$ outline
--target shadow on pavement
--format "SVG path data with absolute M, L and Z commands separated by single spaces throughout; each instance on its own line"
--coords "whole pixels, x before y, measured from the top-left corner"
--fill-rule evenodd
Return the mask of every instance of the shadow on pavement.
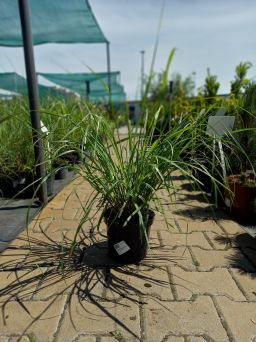
M 245 233 L 241 233 L 243 234 L 238 234 L 234 236 L 216 236 L 215 241 L 223 245 L 233 247 L 234 255 L 229 257 L 228 258 L 231 268 L 235 268 L 239 270 L 239 273 L 248 275 L 252 278 L 256 278 L 256 239 Z
M 93 233 L 87 234 L 80 232 L 79 241 L 72 256 L 70 254 L 72 241 L 64 236 L 61 242 L 56 242 L 43 232 L 40 239 L 21 237 L 17 239 L 17 245 L 13 244 L 1 254 L 0 271 L 0 277 L 6 276 L 6 286 L 0 289 L 0 302 L 2 313 L 3 324 L 6 325 L 6 315 L 5 311 L 10 302 L 15 302 L 23 308 L 25 312 L 33 319 L 20 338 L 21 339 L 28 330 L 55 302 L 61 295 L 67 295 L 67 302 L 70 319 L 73 323 L 71 306 L 72 300 L 76 298 L 83 309 L 86 310 L 85 302 L 90 302 L 99 308 L 103 314 L 109 317 L 119 326 L 135 338 L 139 339 L 127 325 L 109 311 L 105 304 L 109 302 L 119 305 L 118 300 L 125 298 L 140 305 L 139 297 L 145 295 L 143 288 L 147 289 L 155 284 L 159 286 L 169 286 L 169 282 L 162 281 L 157 277 L 139 271 L 140 266 L 149 269 L 161 269 L 161 267 L 149 264 L 145 265 L 119 265 L 109 258 L 107 254 L 107 245 L 105 236 Z M 32 317 L 27 307 L 27 303 L 34 300 L 50 301 L 43 313 L 36 317 Z M 129 280 L 130 275 L 142 282 L 142 289 L 135 288 L 134 281 Z M 107 291 L 111 291 L 111 299 L 106 295 Z

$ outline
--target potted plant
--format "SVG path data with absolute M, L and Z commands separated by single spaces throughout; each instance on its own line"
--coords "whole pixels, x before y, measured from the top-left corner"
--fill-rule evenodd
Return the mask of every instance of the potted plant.
M 231 215 L 240 220 L 255 223 L 256 221 L 256 210 L 255 206 L 256 200 L 256 176 L 255 172 L 256 160 L 256 83 L 250 83 L 247 87 L 243 96 L 243 106 L 237 118 L 238 125 L 236 133 L 237 139 L 241 148 L 238 156 L 234 152 L 232 160 L 233 168 L 236 172 L 228 177 L 228 182 L 230 190 L 225 192 L 225 201 Z
M 13 100 L 12 103 L 9 101 L 2 101 L 0 105 L 0 121 L 2 120 L 0 127 L 0 188 L 1 196 L 8 197 L 18 196 L 25 197 L 33 194 L 33 189 L 28 187 L 35 174 L 33 144 L 31 130 L 31 124 L 28 117 L 23 109 L 24 101 L 20 100 Z
M 159 110 L 150 125 L 145 121 L 145 125 L 148 129 L 146 134 L 141 130 L 133 131 L 129 122 L 127 137 L 120 137 L 103 117 L 95 117 L 95 123 L 87 133 L 86 138 L 86 150 L 90 152 L 85 163 L 77 167 L 77 171 L 91 186 L 94 191 L 84 207 L 84 215 L 76 232 L 72 249 L 76 247 L 76 239 L 85 221 L 89 220 L 91 208 L 98 207 L 97 212 L 101 211 L 100 223 L 103 219 L 107 225 L 108 247 L 109 255 L 120 263 L 137 263 L 145 257 L 150 234 L 150 226 L 153 222 L 155 209 L 163 212 L 160 189 L 165 189 L 169 195 L 170 201 L 175 202 L 173 191 L 174 185 L 171 178 L 173 171 L 178 170 L 187 178 L 196 180 L 190 172 L 194 162 L 184 162 L 181 157 L 188 145 L 188 138 L 195 125 L 183 124 L 175 126 L 168 132 L 163 134 L 153 142 L 155 126 L 159 115 Z M 105 141 L 103 141 L 100 133 L 103 129 L 105 136 Z
M 255 174 L 248 172 L 246 173 L 236 175 L 232 175 L 228 177 L 228 182 L 231 193 L 226 190 L 225 194 L 226 200 L 226 204 L 229 208 L 231 215 L 237 219 L 246 222 L 256 223 L 256 178 Z

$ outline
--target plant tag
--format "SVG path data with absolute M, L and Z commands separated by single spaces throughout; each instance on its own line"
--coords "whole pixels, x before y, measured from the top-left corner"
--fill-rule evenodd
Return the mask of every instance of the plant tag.
M 225 198 L 225 204 L 229 209 L 231 205 L 231 202 L 229 198 Z
M 113 246 L 118 254 L 119 255 L 121 255 L 125 253 L 130 250 L 130 248 L 126 243 L 125 241 L 121 241 L 121 242 L 114 244 Z

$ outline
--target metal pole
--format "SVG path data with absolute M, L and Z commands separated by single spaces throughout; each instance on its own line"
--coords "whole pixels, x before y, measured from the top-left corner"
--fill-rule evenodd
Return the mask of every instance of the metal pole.
M 86 80 L 86 99 L 89 100 L 90 90 L 90 81 L 88 80 Z
M 141 50 L 141 100 L 143 99 L 144 93 L 144 61 L 145 51 L 143 50 Z
M 112 117 L 112 97 L 111 76 L 111 72 L 110 55 L 110 43 L 108 40 L 106 44 L 107 61 L 107 65 L 108 79 L 109 97 L 109 115 L 111 119 Z
M 41 181 L 45 178 L 45 167 L 44 160 L 43 147 L 41 139 L 41 126 L 39 110 L 39 103 L 38 88 L 35 67 L 31 23 L 30 15 L 29 0 L 19 0 L 19 9 L 22 32 L 25 62 L 28 92 L 31 119 L 33 140 L 34 144 L 34 150 L 36 166 L 36 178 Z M 46 182 L 42 182 L 39 189 L 38 194 L 39 199 L 43 204 L 47 204 L 48 200 Z

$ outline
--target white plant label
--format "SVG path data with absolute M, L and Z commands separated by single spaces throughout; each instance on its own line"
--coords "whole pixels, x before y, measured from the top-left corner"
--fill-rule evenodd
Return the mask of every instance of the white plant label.
M 225 199 L 225 204 L 229 209 L 231 205 L 231 203 L 230 199 L 226 198 Z
M 208 134 L 216 137 L 219 138 L 228 133 L 232 131 L 234 124 L 235 120 L 235 116 L 210 116 L 208 120 L 207 130 L 206 131 Z
M 114 244 L 113 246 L 118 254 L 119 255 L 121 255 L 125 253 L 130 250 L 130 248 L 126 243 L 125 241 L 121 241 L 121 242 Z

